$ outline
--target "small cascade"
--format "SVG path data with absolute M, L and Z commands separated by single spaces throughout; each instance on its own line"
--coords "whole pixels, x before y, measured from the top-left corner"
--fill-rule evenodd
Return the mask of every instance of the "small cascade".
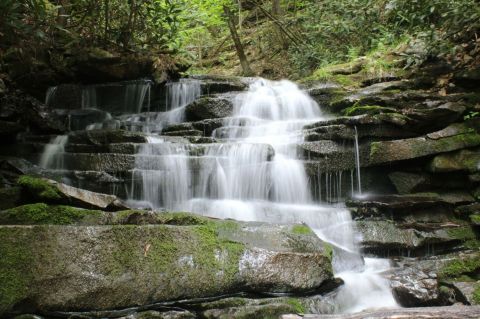
M 88 86 L 82 88 L 81 97 L 81 105 L 82 109 L 96 109 L 98 105 L 97 100 L 96 86 Z
M 51 140 L 48 144 L 45 145 L 43 152 L 41 156 L 39 166 L 45 169 L 63 169 L 64 167 L 63 155 L 65 151 L 65 146 L 68 141 L 68 135 L 60 135 L 62 136 L 57 136 Z
M 52 102 L 55 98 L 56 92 L 58 88 L 57 86 L 53 86 L 55 87 L 50 87 L 47 89 L 45 101 L 45 105 L 50 107 L 51 105 L 52 107 Z
M 201 81 L 194 79 L 181 79 L 177 82 L 171 82 L 166 85 L 167 90 L 166 95 L 165 112 L 167 112 L 178 108 L 183 107 L 191 103 L 196 99 L 202 94 L 201 89 Z
M 357 176 L 358 190 L 358 195 L 362 195 L 361 178 L 361 174 L 359 149 L 359 144 L 358 139 L 359 141 L 357 128 L 356 126 L 354 127 L 355 131 L 355 154 L 356 168 Z
M 171 82 L 166 85 L 166 100 L 164 112 L 158 113 L 152 121 L 155 125 L 158 132 L 159 131 L 169 125 L 183 122 L 185 118 L 185 107 L 197 99 L 202 94 L 201 87 L 201 81 L 193 79 L 182 79 L 177 82 Z
M 148 206 L 152 208 L 161 207 L 168 209 L 174 209 L 190 198 L 190 173 L 188 159 L 188 149 L 186 145 L 165 142 L 161 139 L 149 138 L 149 144 L 141 145 L 138 150 L 135 162 L 136 169 L 132 173 L 132 185 L 129 197 L 138 201 L 132 203 L 137 206 Z

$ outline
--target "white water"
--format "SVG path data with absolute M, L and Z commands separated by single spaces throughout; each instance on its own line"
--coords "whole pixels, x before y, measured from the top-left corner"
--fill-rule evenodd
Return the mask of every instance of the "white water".
M 361 179 L 361 174 L 359 148 L 359 144 L 358 139 L 359 141 L 357 128 L 356 126 L 354 127 L 355 131 L 355 151 L 356 167 L 357 175 L 358 189 L 358 193 L 361 197 L 362 194 Z
M 355 243 L 354 226 L 348 209 L 329 206 L 319 206 L 312 198 L 303 164 L 298 158 L 296 145 L 304 140 L 301 130 L 304 125 L 320 120 L 322 116 L 318 105 L 294 84 L 288 81 L 272 82 L 264 80 L 258 80 L 252 84 L 248 92 L 239 94 L 235 102 L 233 117 L 225 121 L 224 126 L 214 131 L 213 136 L 220 139 L 221 143 L 205 145 L 196 145 L 173 143 L 158 140 L 139 149 L 136 162 L 137 168 L 133 173 L 132 197 L 148 203 L 153 207 L 191 211 L 214 217 L 251 221 L 261 221 L 279 223 L 307 223 L 319 237 L 337 247 L 334 262 L 334 271 L 345 281 L 336 298 L 337 312 L 354 312 L 373 307 L 392 307 L 397 306 L 386 281 L 378 273 L 388 268 L 388 260 L 366 259 L 364 264 Z
M 43 152 L 41 156 L 39 166 L 45 169 L 62 169 L 64 165 L 63 156 L 65 146 L 68 140 L 68 135 L 61 135 L 51 139 L 49 143 L 45 145 Z

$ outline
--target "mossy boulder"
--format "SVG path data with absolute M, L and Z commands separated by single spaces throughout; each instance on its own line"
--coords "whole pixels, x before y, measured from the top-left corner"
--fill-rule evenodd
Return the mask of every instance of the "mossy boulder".
M 293 231 L 294 226 L 214 220 L 189 214 L 175 214 L 171 213 L 162 218 L 165 224 L 133 225 L 72 226 L 68 225 L 0 226 L 0 315 L 27 312 L 110 310 L 184 299 L 210 297 L 243 291 L 280 293 L 305 292 L 318 289 L 333 280 L 331 261 L 321 241 L 312 233 Z M 31 212 L 19 208 L 13 215 L 19 218 L 26 215 L 28 220 L 32 220 Z M 48 220 L 55 214 L 51 211 L 46 212 L 44 207 L 38 207 L 42 213 L 40 222 Z M 79 218 L 83 220 L 82 214 L 90 215 L 83 211 L 74 211 L 72 220 Z M 134 212 L 124 213 L 107 213 L 121 215 L 127 218 Z M 61 224 L 55 218 L 51 223 Z
M 480 149 L 474 149 L 470 150 L 462 150 L 450 153 L 437 155 L 430 162 L 428 167 L 429 171 L 437 173 L 438 172 L 446 172 L 463 171 L 473 173 L 480 171 Z
M 124 203 L 115 196 L 93 192 L 74 187 L 68 185 L 44 178 L 26 175 L 24 175 L 18 178 L 18 183 L 28 198 L 27 201 L 34 201 L 50 203 L 75 205 L 81 207 L 108 210 L 123 210 L 128 208 Z
M 87 210 L 66 206 L 52 206 L 42 203 L 37 203 L 35 204 L 29 204 L 13 208 L 0 212 L 0 224 L 9 225 L 23 225 L 46 224 L 70 224 L 79 223 L 83 221 L 87 223 L 89 219 L 93 221 L 101 217 L 102 213 L 101 211 Z
M 411 159 L 419 158 L 436 154 L 449 152 L 465 148 L 480 146 L 480 130 L 477 121 L 469 121 L 471 122 L 460 124 L 453 124 L 442 130 L 425 136 L 413 138 L 390 141 L 384 141 L 372 142 L 370 146 L 369 165 L 373 165 Z

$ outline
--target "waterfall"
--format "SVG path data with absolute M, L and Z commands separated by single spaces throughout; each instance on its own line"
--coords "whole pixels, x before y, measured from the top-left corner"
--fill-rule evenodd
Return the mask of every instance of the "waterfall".
M 359 147 L 357 126 L 354 127 L 355 133 L 355 154 L 356 166 L 357 176 L 358 190 L 358 194 L 361 195 L 362 195 L 361 181 L 360 162 Z
M 64 148 L 68 141 L 68 135 L 61 135 L 51 139 L 49 143 L 45 145 L 43 152 L 41 156 L 39 166 L 45 169 L 63 169 L 64 167 L 63 158 Z
M 49 107 L 53 106 L 52 105 L 53 99 L 54 101 L 57 90 L 58 87 L 56 86 L 52 87 L 50 87 L 47 89 L 45 101 L 45 105 Z
M 197 99 L 202 94 L 201 87 L 201 83 L 199 80 L 191 79 L 182 79 L 177 82 L 171 82 L 166 85 L 166 99 L 164 112 L 157 114 L 153 122 L 154 122 L 158 131 L 169 125 L 183 122 L 185 118 L 185 107 Z
M 260 79 L 251 84 L 247 92 L 239 93 L 235 99 L 233 117 L 224 120 L 223 126 L 212 133 L 220 142 L 213 144 L 203 144 L 173 143 L 167 140 L 158 140 L 140 147 L 136 160 L 136 168 L 133 173 L 132 197 L 151 207 L 190 211 L 218 218 L 231 218 L 248 221 L 259 221 L 279 223 L 307 223 L 321 239 L 332 244 L 335 250 L 333 265 L 336 275 L 343 278 L 345 285 L 340 288 L 335 300 L 338 312 L 352 312 L 379 305 L 379 299 L 383 307 L 394 307 L 396 303 L 388 286 L 388 282 L 378 274 L 389 267 L 388 260 L 362 258 L 356 244 L 354 225 L 349 211 L 339 206 L 321 206 L 314 199 L 303 164 L 299 159 L 296 145 L 303 142 L 302 128 L 306 125 L 322 119 L 321 107 L 293 83 L 288 81 L 275 82 Z M 168 98 L 170 102 L 168 110 L 182 109 L 187 100 L 199 95 L 195 84 L 188 89 L 185 83 L 180 82 Z M 340 199 L 342 173 L 325 173 L 325 185 L 327 200 Z M 356 133 L 357 175 L 360 188 L 358 137 Z M 318 183 L 324 183 L 320 173 Z
M 177 82 L 171 82 L 166 85 L 166 103 L 165 112 L 173 110 L 178 108 L 183 107 L 193 102 L 197 98 L 201 95 L 201 81 L 194 79 L 182 79 Z

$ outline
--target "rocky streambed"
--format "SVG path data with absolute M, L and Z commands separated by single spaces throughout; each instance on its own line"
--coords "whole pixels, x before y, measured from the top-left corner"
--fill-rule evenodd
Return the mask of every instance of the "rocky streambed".
M 201 90 L 173 107 L 184 109 L 182 117 L 164 111 L 173 91 L 154 90 L 135 102 L 135 111 L 116 113 L 116 106 L 89 108 L 68 107 L 60 86 L 46 116 L 52 125 L 28 130 L 20 126 L 4 132 L 9 142 L 0 147 L 2 182 L 0 208 L 0 314 L 6 317 L 33 315 L 49 317 L 210 318 L 270 318 L 288 314 L 331 314 L 341 311 L 338 300 L 350 286 L 336 276 L 345 265 L 361 273 L 365 258 L 386 258 L 391 266 L 376 274 L 379 286 L 384 279 L 399 307 L 411 308 L 348 315 L 336 314 L 324 318 L 394 317 L 400 315 L 413 318 L 426 314 L 436 318 L 478 317 L 480 298 L 479 205 L 480 169 L 480 122 L 475 115 L 479 102 L 470 86 L 462 88 L 466 74 L 450 94 L 438 94 L 433 80 L 419 82 L 419 77 L 378 79 L 354 89 L 311 82 L 303 88 L 320 104 L 323 115 L 310 117 L 279 138 L 288 140 L 288 149 L 280 147 L 278 140 L 263 140 L 248 151 L 255 156 L 256 165 L 235 176 L 228 168 L 241 162 L 241 153 L 232 153 L 232 139 L 252 138 L 252 131 L 258 130 L 258 119 L 239 115 L 237 95 L 251 87 L 252 79 L 207 78 L 195 79 Z M 295 163 L 301 163 L 309 205 L 291 197 L 287 206 L 274 173 L 294 170 L 288 154 L 295 154 Z M 251 179 L 272 189 L 257 194 L 250 188 L 235 188 Z M 226 201 L 225 188 L 248 197 L 248 202 Z M 96 91 L 97 103 L 113 92 L 109 83 Z M 318 221 L 342 226 L 341 218 L 353 231 L 331 229 Z M 362 256 L 335 234 L 349 235 Z M 85 92 L 85 87 L 69 87 L 65 91 Z M 63 129 L 66 138 L 54 140 L 55 134 Z M 298 186 L 288 192 L 304 197 Z M 254 219 L 245 217 L 254 209 L 258 212 Z M 183 173 L 174 178 L 159 172 Z M 268 175 L 264 185 L 258 179 L 264 173 Z M 12 113 L 1 120 L 14 122 Z M 443 307 L 461 303 L 465 308 Z M 278 162 L 278 155 L 286 155 L 286 161 Z

